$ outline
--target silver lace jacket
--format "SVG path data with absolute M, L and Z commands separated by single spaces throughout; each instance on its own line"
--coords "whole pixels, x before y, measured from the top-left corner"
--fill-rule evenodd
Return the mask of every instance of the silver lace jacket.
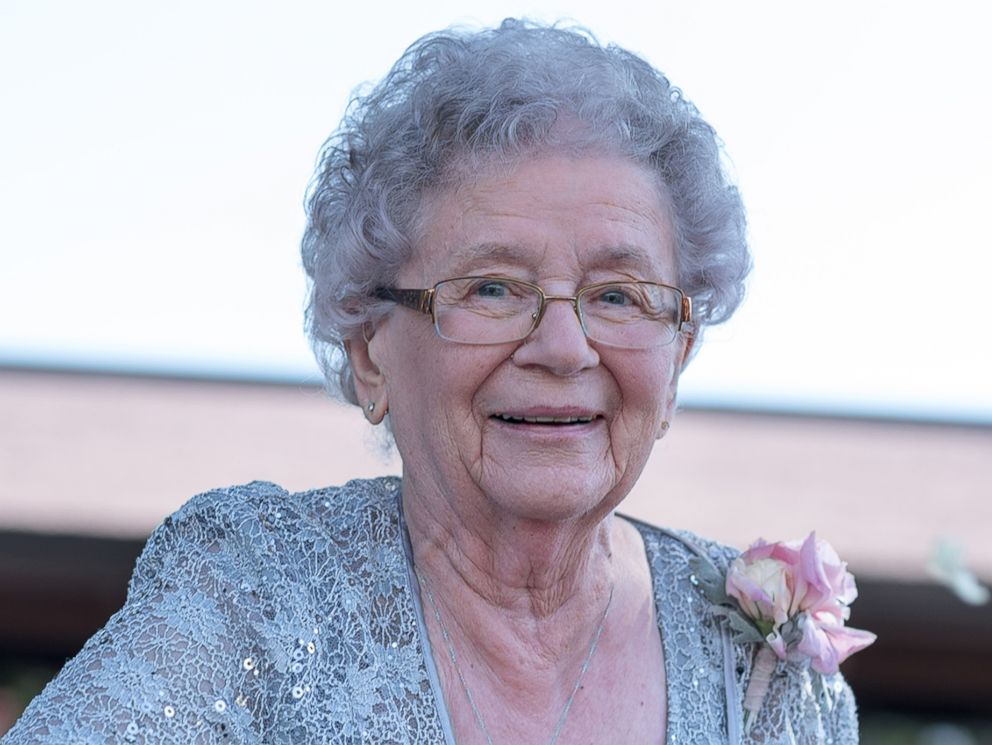
M 137 564 L 125 604 L 31 704 L 2 745 L 34 743 L 342 743 L 455 745 L 428 643 L 399 502 L 400 480 L 387 478 L 294 494 L 264 481 L 212 492 L 194 498 L 155 530 Z M 732 549 L 632 521 L 642 534 L 653 579 L 668 684 L 668 743 L 811 743 L 838 745 L 857 742 L 856 712 L 851 692 L 839 675 L 825 678 L 800 663 L 780 663 L 758 720 L 746 734 L 742 727 L 742 699 L 754 649 L 734 644 L 696 587 L 687 562 L 696 553 L 705 553 L 723 568 L 734 555 Z

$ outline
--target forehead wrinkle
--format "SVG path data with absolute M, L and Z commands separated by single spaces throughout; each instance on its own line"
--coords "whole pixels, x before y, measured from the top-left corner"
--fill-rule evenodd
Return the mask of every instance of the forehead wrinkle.
M 646 279 L 671 281 L 678 271 L 664 255 L 673 241 L 670 217 L 671 205 L 665 186 L 655 174 L 648 172 L 644 185 L 636 178 L 631 180 L 632 189 L 623 189 L 621 195 L 603 195 L 585 205 L 574 221 L 562 219 L 562 204 L 535 199 L 527 184 L 507 190 L 501 181 L 481 178 L 457 182 L 450 190 L 435 195 L 432 207 L 442 209 L 433 214 L 448 231 L 430 262 L 434 269 L 448 276 L 470 274 L 484 264 L 516 266 L 530 270 L 545 266 L 548 253 L 560 239 L 571 247 L 573 266 L 580 274 L 591 270 L 614 269 Z M 601 245 L 586 245 L 586 251 L 569 239 L 569 228 L 583 224 L 585 220 L 598 221 L 607 233 L 599 236 Z M 512 224 L 509 230 L 500 225 L 488 225 L 489 218 L 526 221 Z M 490 236 L 476 235 L 476 219 L 481 217 Z M 540 224 L 534 234 L 528 236 L 527 221 L 536 221 Z M 543 229 L 549 225 L 560 234 L 549 236 Z M 545 212 L 551 213 L 548 225 L 544 224 Z M 565 188 L 562 195 L 567 197 L 569 190 Z
M 663 261 L 653 252 L 635 244 L 622 244 L 615 246 L 605 246 L 583 261 L 583 267 L 587 270 L 622 270 L 631 271 L 641 274 L 641 279 L 654 279 L 663 278 L 666 273 Z
M 515 267 L 533 271 L 544 263 L 548 248 L 547 246 L 529 246 L 512 242 L 485 241 L 457 247 L 449 255 L 448 270 L 459 274 L 470 273 L 478 270 L 479 265 L 504 265 L 508 267 Z
M 638 275 L 643 279 L 670 279 L 653 252 L 634 244 L 620 244 L 598 247 L 590 254 L 578 257 L 578 269 L 582 272 L 597 270 L 608 270 L 627 271 Z M 459 247 L 452 254 L 454 268 L 458 270 L 465 266 L 470 271 L 474 262 L 486 262 L 503 263 L 525 267 L 533 267 L 545 264 L 547 248 L 536 250 L 512 243 L 483 242 Z
M 491 241 L 458 246 L 452 253 L 452 257 L 458 262 L 468 262 L 479 259 L 503 260 L 513 262 L 524 262 L 532 257 L 532 252 L 518 245 L 503 242 Z

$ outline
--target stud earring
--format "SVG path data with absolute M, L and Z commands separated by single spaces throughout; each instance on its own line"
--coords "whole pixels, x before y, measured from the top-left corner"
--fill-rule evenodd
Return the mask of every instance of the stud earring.
M 374 401 L 369 401 L 367 405 L 367 411 L 371 414 L 374 410 L 376 405 Z
M 661 423 L 661 429 L 663 433 L 668 431 L 670 427 L 670 423 L 666 420 Z

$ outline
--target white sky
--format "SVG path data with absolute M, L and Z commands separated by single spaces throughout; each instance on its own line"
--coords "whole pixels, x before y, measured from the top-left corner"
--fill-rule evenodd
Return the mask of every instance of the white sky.
M 713 331 L 682 381 L 683 402 L 992 421 L 992 358 L 988 290 L 992 268 L 989 232 L 992 111 L 988 89 L 992 60 L 987 34 L 992 16 L 985 3 L 839 2 L 812 5 L 792 2 L 482 2 L 471 0 L 393 3 L 183 1 L 177 2 L 3 0 L 0 17 L 0 362 L 310 378 L 316 373 L 300 327 L 304 284 L 296 246 L 303 227 L 302 196 L 319 145 L 337 124 L 352 86 L 379 77 L 417 35 L 458 22 L 494 23 L 506 15 L 576 19 L 607 39 L 641 53 L 684 89 L 725 140 L 749 210 L 756 267 L 745 307 L 730 325 Z

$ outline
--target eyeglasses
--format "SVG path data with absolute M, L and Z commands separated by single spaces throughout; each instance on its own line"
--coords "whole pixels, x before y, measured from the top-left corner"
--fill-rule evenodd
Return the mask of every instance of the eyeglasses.
M 537 284 L 496 276 L 470 276 L 442 280 L 429 289 L 378 288 L 373 295 L 379 299 L 391 301 L 432 316 L 436 332 L 440 337 L 454 342 L 479 345 L 507 343 L 524 339 L 539 326 L 549 300 L 570 301 L 587 339 L 606 345 L 631 349 L 644 349 L 662 346 L 672 342 L 680 332 L 693 333 L 691 299 L 678 288 L 653 282 L 637 281 L 602 282 L 580 288 L 574 296 L 547 295 Z

